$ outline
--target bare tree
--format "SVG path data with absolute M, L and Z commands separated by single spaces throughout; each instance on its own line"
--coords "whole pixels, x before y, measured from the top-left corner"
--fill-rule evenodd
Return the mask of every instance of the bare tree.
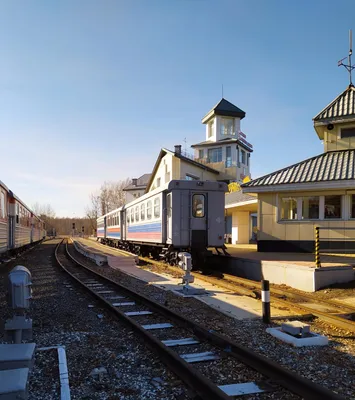
M 96 224 L 97 219 L 101 214 L 101 199 L 100 195 L 96 193 L 92 193 L 90 196 L 90 205 L 86 207 L 85 212 L 86 217 L 90 222 L 91 231 L 92 231 L 96 230 L 97 226 L 97 222 Z
M 125 192 L 122 190 L 130 184 L 130 178 L 116 182 L 104 182 L 100 189 L 101 214 L 105 214 L 113 210 L 120 207 L 125 204 Z

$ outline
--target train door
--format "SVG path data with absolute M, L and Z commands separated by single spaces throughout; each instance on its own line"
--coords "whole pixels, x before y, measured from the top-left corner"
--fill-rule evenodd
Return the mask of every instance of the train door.
M 208 226 L 207 222 L 208 220 L 207 209 L 208 211 L 207 202 L 207 193 L 195 192 L 191 191 L 190 195 L 191 203 L 190 221 L 191 243 L 191 248 L 205 248 L 207 245 L 208 230 Z
M 172 244 L 173 240 L 172 242 L 172 193 L 168 193 L 166 197 L 166 202 L 167 228 L 166 236 L 167 240 L 165 241 L 169 244 Z

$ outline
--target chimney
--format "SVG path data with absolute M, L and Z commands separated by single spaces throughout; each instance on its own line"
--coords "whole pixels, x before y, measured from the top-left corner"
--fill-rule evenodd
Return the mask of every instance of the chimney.
M 132 185 L 137 186 L 137 178 L 133 178 L 132 181 Z
M 175 148 L 175 154 L 181 154 L 181 145 L 176 145 L 174 146 Z

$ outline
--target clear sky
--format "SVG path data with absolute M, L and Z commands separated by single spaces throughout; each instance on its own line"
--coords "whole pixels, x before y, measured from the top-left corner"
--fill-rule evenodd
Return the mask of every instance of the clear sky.
M 200 119 L 221 97 L 221 86 L 223 82 L 225 98 L 246 112 L 241 128 L 255 149 L 251 159 L 251 171 L 254 178 L 322 152 L 323 147 L 313 128 L 312 117 L 348 86 L 348 75 L 344 68 L 337 68 L 337 61 L 348 54 L 348 28 L 354 28 L 355 2 L 342 0 L 285 1 L 281 0 L 113 0 L 23 1 L 2 0 L 0 4 L 0 138 L 1 180 L 29 205 L 38 202 L 51 204 L 58 216 L 82 216 L 89 197 L 105 180 L 118 180 L 150 172 L 161 147 L 173 148 L 174 144 L 182 144 L 185 137 L 188 145 L 204 140 L 205 131 Z

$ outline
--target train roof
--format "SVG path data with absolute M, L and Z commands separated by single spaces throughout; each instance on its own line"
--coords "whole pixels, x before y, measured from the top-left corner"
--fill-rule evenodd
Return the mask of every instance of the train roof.
M 158 188 L 146 193 L 132 201 L 133 202 L 128 203 L 121 207 L 111 211 L 97 219 L 102 218 L 110 215 L 114 213 L 135 205 L 141 202 L 166 190 L 180 189 L 187 190 L 192 190 L 194 189 L 199 190 L 203 189 L 211 191 L 222 191 L 227 192 L 228 188 L 227 184 L 223 182 L 213 181 L 184 180 L 172 180 Z

